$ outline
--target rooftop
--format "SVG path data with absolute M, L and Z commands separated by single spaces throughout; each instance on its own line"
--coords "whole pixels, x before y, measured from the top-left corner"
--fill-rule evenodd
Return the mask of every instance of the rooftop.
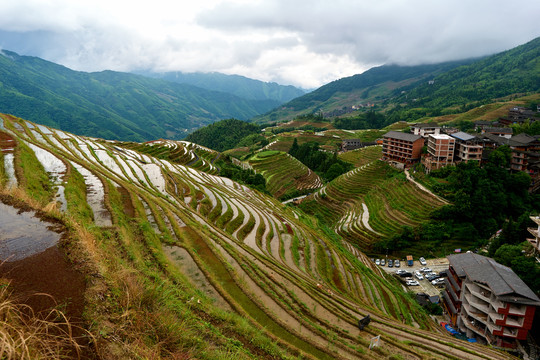
M 411 125 L 411 127 L 420 128 L 441 128 L 439 127 L 441 126 L 436 123 L 416 123 L 418 124 Z
M 390 138 L 402 140 L 407 141 L 414 142 L 423 138 L 419 135 L 417 135 L 406 133 L 394 131 L 390 131 L 382 136 L 385 138 Z
M 490 258 L 472 253 L 449 255 L 448 258 L 449 262 L 459 277 L 466 277 L 471 281 L 480 283 L 488 286 L 496 296 L 500 297 L 504 301 L 523 304 L 540 306 L 540 300 L 530 288 L 508 267 L 502 265 Z
M 467 141 L 475 139 L 475 136 L 469 134 L 461 131 L 458 132 L 454 133 L 453 132 L 450 136 L 463 141 Z
M 429 136 L 434 138 L 438 140 L 445 140 L 454 139 L 450 136 L 445 134 L 434 135 L 436 134 L 430 134 Z

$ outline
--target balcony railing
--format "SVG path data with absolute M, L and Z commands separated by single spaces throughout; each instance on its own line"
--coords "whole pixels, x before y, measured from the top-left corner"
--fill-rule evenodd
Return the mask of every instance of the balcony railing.
M 481 311 L 487 315 L 489 311 L 489 309 L 488 305 L 481 302 L 471 294 L 466 294 L 465 297 L 466 298 L 468 303 L 473 307 Z

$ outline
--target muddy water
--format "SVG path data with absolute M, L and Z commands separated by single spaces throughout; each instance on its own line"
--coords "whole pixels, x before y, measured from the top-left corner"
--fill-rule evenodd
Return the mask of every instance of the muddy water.
M 57 157 L 48 151 L 42 148 L 31 143 L 26 143 L 34 152 L 39 162 L 41 163 L 45 170 L 49 175 L 53 183 L 57 188 L 56 198 L 60 205 L 60 211 L 65 212 L 67 211 L 67 202 L 65 198 L 64 191 L 63 181 L 67 170 L 66 165 Z
M 40 219 L 36 218 L 34 212 L 21 212 L 19 215 L 19 210 L 10 206 L 0 203 L 0 262 L 7 261 L 17 261 L 36 254 L 40 253 L 56 244 L 60 238 L 60 234 L 50 230 L 51 224 L 44 223 Z
M 19 210 L 10 206 L 0 203 L 0 262 L 5 261 L 15 261 L 23 259 L 29 256 L 37 254 L 55 245 L 60 239 L 60 234 L 50 230 L 50 224 L 45 223 L 35 217 L 35 212 L 21 212 L 19 215 Z
M 186 249 L 178 246 L 164 246 L 163 249 L 170 261 L 174 263 L 194 284 L 199 290 L 211 298 L 215 300 L 215 304 L 221 308 L 228 311 L 232 311 L 232 309 L 228 303 L 214 287 L 207 278 L 205 274 L 200 270 L 197 264 Z
M 8 181 L 6 185 L 7 188 L 17 187 L 18 183 L 17 179 L 15 175 L 14 158 L 14 154 L 12 153 L 6 153 L 8 154 L 4 154 L 4 161 L 5 171 Z
M 73 337 L 80 340 L 80 345 L 86 345 L 82 339 L 83 332 L 82 328 L 83 324 L 82 315 L 84 307 L 84 295 L 86 287 L 85 276 L 81 273 L 76 271 L 56 245 L 62 235 L 50 229 L 54 227 L 61 228 L 61 225 L 44 222 L 35 217 L 35 213 L 31 211 L 19 212 L 16 208 L 0 203 L 0 277 L 10 280 L 10 288 L 16 301 L 28 305 L 32 310 L 34 314 L 47 314 L 51 308 L 56 307 L 61 309 L 72 326 Z

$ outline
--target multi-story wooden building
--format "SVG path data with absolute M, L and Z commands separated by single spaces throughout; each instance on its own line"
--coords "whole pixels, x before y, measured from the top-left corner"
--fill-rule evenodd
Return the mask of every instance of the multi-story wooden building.
M 456 162 L 461 162 L 476 161 L 480 162 L 482 158 L 483 145 L 481 140 L 474 136 L 464 132 L 460 132 L 452 133 L 450 136 L 456 140 L 456 149 L 454 153 L 455 158 Z
M 383 154 L 382 159 L 400 168 L 404 168 L 420 161 L 421 154 L 424 143 L 424 139 L 419 135 L 410 134 L 396 131 L 391 131 L 383 135 Z
M 422 162 L 425 166 L 427 173 L 445 166 L 453 164 L 453 160 L 455 147 L 455 139 L 450 136 L 444 134 L 438 135 L 432 135 L 434 134 L 428 136 L 427 148 L 428 154 L 422 158 Z
M 448 276 L 445 282 L 446 287 L 443 293 L 443 306 L 450 316 L 452 324 L 469 337 L 494 346 L 508 348 L 516 348 L 518 340 L 525 340 L 533 322 L 536 307 L 540 305 L 540 300 L 528 286 L 509 268 L 497 263 L 493 259 L 472 253 L 448 255 L 449 263 Z
M 535 255 L 540 253 L 540 216 L 533 216 L 529 217 L 538 225 L 536 228 L 528 228 L 529 233 L 530 233 L 535 237 L 533 238 L 528 238 L 527 240 L 533 247 Z
M 426 139 L 430 135 L 439 135 L 441 127 L 438 124 L 434 123 L 418 123 L 410 126 L 411 132 L 415 135 L 419 135 Z

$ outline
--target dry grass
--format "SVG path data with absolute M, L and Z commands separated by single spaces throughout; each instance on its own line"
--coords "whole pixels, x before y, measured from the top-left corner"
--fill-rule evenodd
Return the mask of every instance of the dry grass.
M 73 336 L 73 328 L 61 311 L 54 309 L 44 316 L 36 316 L 30 307 L 14 303 L 8 288 L 8 284 L 4 281 L 0 288 L 0 359 L 17 359 L 21 360 L 28 359 L 48 359 L 79 358 L 82 353 L 81 347 Z

